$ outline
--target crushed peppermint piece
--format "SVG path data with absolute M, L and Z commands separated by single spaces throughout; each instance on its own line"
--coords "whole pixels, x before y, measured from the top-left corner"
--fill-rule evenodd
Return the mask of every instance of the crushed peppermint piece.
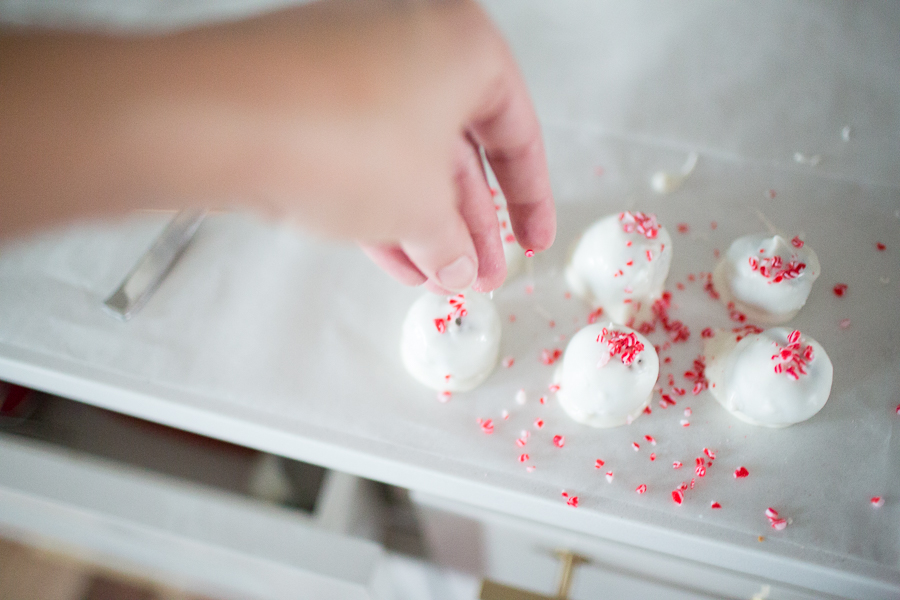
M 527 438 L 517 438 L 515 442 L 517 446 L 521 447 L 525 446 L 527 442 Z
M 649 435 L 645 435 L 644 437 L 646 441 L 648 441 L 650 444 L 655 446 L 657 443 L 654 437 Z
M 601 459 L 596 459 L 594 467 L 596 468 L 594 469 L 599 469 L 603 467 L 605 465 L 605 461 Z
M 656 456 L 655 453 L 651 453 L 649 458 L 651 462 L 656 460 Z
M 684 413 L 683 414 L 687 417 L 691 416 L 692 414 L 692 409 L 689 407 L 688 407 L 684 409 Z
M 509 411 L 504 409 L 505 410 L 501 411 L 501 416 L 503 420 L 508 420 L 509 416 Z
M 530 465 L 526 467 L 526 471 L 530 473 L 534 471 L 536 467 L 534 465 Z
M 530 457 L 529 456 L 528 454 L 522 453 L 518 458 L 519 462 L 524 462 L 528 461 Z
M 441 391 L 437 396 L 439 402 L 441 403 L 445 403 L 449 401 L 452 395 L 453 394 L 449 391 Z
M 787 524 L 787 520 L 783 519 L 775 519 L 771 521 L 771 527 L 776 530 L 780 531 L 786 528 Z
M 555 435 L 552 440 L 553 443 L 556 447 L 561 448 L 565 445 L 565 437 L 561 435 Z
M 672 491 L 671 495 L 673 500 L 676 504 L 680 506 L 684 501 L 684 494 L 682 490 L 678 489 Z
M 708 388 L 708 381 L 705 376 L 705 358 L 702 356 L 698 356 L 693 362 L 693 370 L 684 372 L 684 377 L 694 383 L 692 392 L 695 396 Z
M 706 456 L 712 460 L 716 459 L 716 453 L 708 448 L 703 448 L 703 451 Z
M 622 224 L 623 231 L 627 233 L 632 233 L 636 232 L 642 235 L 648 239 L 656 239 L 658 235 L 660 227 L 656 220 L 656 215 L 636 212 L 625 211 L 619 214 L 619 219 Z
M 774 519 L 778 518 L 779 513 L 774 508 L 770 507 L 768 507 L 765 512 L 765 515 L 770 519 Z
M 544 349 L 541 352 L 541 356 L 540 361 L 545 365 L 553 365 L 562 355 L 562 351 L 558 347 L 552 350 Z
M 748 259 L 751 271 L 757 272 L 758 274 L 767 279 L 769 284 L 776 284 L 781 282 L 799 277 L 806 268 L 806 264 L 793 258 L 785 264 L 781 256 L 776 255 L 769 257 L 761 257 L 759 258 L 752 256 Z
M 713 329 L 709 327 L 705 328 L 701 331 L 701 337 L 704 339 L 708 339 L 714 337 L 715 333 Z
M 876 249 L 879 251 L 884 251 L 886 250 L 886 246 L 885 244 L 880 242 L 876 242 Z
M 541 419 L 536 419 L 534 422 L 534 427 L 537 429 L 541 429 L 544 425 L 544 421 Z
M 640 446 L 638 443 L 634 442 L 633 441 L 631 445 L 635 452 L 640 450 Z
M 777 345 L 778 351 L 770 358 L 777 363 L 774 365 L 774 373 L 779 374 L 784 373 L 792 379 L 799 380 L 801 376 L 808 374 L 806 368 L 810 362 L 814 359 L 814 353 L 812 345 L 802 345 L 800 330 L 794 330 L 788 335 L 787 343 L 784 347 Z
M 525 252 L 525 256 L 530 258 L 534 256 L 534 251 L 531 249 L 526 249 Z
M 804 242 L 798 237 L 800 236 L 795 236 L 791 241 L 792 245 L 797 248 L 801 248 L 804 246 Z
M 647 487 L 645 484 L 641 484 L 635 489 L 636 493 L 641 494 L 645 493 L 647 491 Z
M 885 502 L 885 500 L 883 497 L 875 496 L 870 499 L 871 505 L 875 508 L 879 508 L 883 506 Z
M 673 469 L 677 470 L 678 469 L 682 468 L 683 464 L 682 462 L 678 461 L 674 461 L 673 464 Z
M 687 427 L 691 424 L 690 423 L 687 419 L 684 419 L 680 420 L 680 425 L 683 427 Z
M 560 388 L 560 384 L 551 384 L 548 388 L 548 390 L 552 393 L 558 392 Z
M 843 297 L 846 293 L 849 285 L 842 283 L 838 283 L 834 285 L 833 290 L 834 295 L 838 297 Z
M 735 470 L 733 474 L 736 479 L 745 478 L 749 475 L 749 471 L 744 467 L 742 466 Z
M 484 433 L 489 434 L 493 433 L 494 425 L 492 419 L 487 419 L 483 420 L 480 418 L 476 421 L 481 427 Z
M 505 357 L 502 361 L 502 366 L 506 368 L 511 368 L 514 364 L 515 360 L 513 357 L 509 356 L 510 357 Z
M 577 508 L 579 500 L 578 496 L 573 496 L 568 499 L 567 504 L 570 506 L 575 507 Z
M 688 233 L 690 228 L 688 224 L 686 223 L 678 223 L 677 228 L 678 232 L 684 234 Z
M 712 509 L 721 509 L 722 507 L 720 503 L 716 501 L 712 501 L 710 507 Z
M 612 483 L 614 476 L 614 475 L 613 471 L 609 471 L 605 473 L 605 477 L 608 483 Z
M 607 344 L 610 358 L 619 355 L 622 364 L 628 365 L 632 364 L 637 357 L 644 349 L 644 344 L 638 340 L 634 333 L 626 333 L 616 330 L 609 330 L 604 327 L 596 340 L 599 343 L 605 342 Z

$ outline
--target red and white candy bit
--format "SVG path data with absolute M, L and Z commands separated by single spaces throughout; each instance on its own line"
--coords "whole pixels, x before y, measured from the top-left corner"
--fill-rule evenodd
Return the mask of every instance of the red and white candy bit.
M 708 327 L 705 327 L 701 332 L 701 338 L 706 339 L 707 339 L 711 338 L 715 336 L 715 332 L 712 328 Z
M 650 443 L 650 444 L 655 446 L 657 442 L 656 441 L 654 437 L 649 435 L 644 435 L 644 439 Z
M 900 415 L 900 405 L 899 403 L 895 409 L 895 413 L 898 415 Z
M 602 316 L 603 312 L 602 306 L 593 311 L 589 314 L 587 320 L 588 324 L 593 324 Z
M 433 321 L 438 332 L 441 334 L 445 333 L 446 329 L 446 324 L 444 318 L 437 318 Z
M 595 463 L 594 465 L 595 469 L 599 469 L 603 467 L 605 465 L 605 461 L 601 459 L 596 459 Z
M 603 328 L 596 341 L 599 343 L 606 343 L 608 347 L 610 358 L 621 354 L 621 362 L 626 365 L 632 364 L 637 356 L 644 350 L 644 346 L 642 342 L 638 341 L 634 333 L 625 333 L 620 331 Z
M 686 419 L 683 419 L 679 422 L 682 427 L 688 427 L 690 426 L 690 422 Z
M 683 504 L 684 500 L 684 494 L 682 490 L 676 489 L 671 492 L 672 500 L 679 506 Z
M 548 388 L 548 389 L 551 393 L 555 393 L 559 391 L 561 385 L 557 384 L 551 384 Z
M 844 318 L 846 319 L 842 319 L 839 323 L 839 328 L 844 329 L 848 329 L 851 324 L 851 322 L 849 318 Z
M 645 484 L 641 484 L 635 489 L 636 493 L 641 494 L 645 493 L 647 491 L 647 487 Z
M 510 414 L 509 411 L 504 409 L 504 410 L 501 411 L 501 418 L 504 420 L 508 420 Z
M 514 364 L 515 360 L 514 358 L 510 356 L 511 357 L 505 357 L 502 361 L 502 366 L 506 368 L 511 368 Z
M 438 393 L 437 397 L 439 402 L 441 403 L 445 403 L 449 401 L 452 395 L 453 394 L 449 391 L 442 391 Z
M 562 351 L 557 348 L 551 350 L 545 349 L 542 350 L 540 360 L 545 365 L 551 365 L 555 363 L 562 355 Z
M 677 470 L 678 469 L 682 468 L 683 464 L 681 461 L 674 461 L 673 464 L 673 469 Z
M 534 427 L 537 429 L 541 429 L 544 425 L 544 421 L 541 419 L 536 419 L 534 422 Z
M 801 248 L 804 246 L 804 242 L 798 237 L 800 236 L 795 236 L 791 241 L 792 245 L 797 248 Z
M 695 461 L 695 472 L 698 477 L 704 477 L 706 473 L 705 463 L 703 458 L 697 458 Z
M 522 447 L 526 446 L 527 440 L 528 439 L 522 438 L 517 438 L 515 442 L 517 446 Z
M 562 497 L 567 499 L 567 504 L 573 507 L 577 507 L 579 501 L 577 496 L 570 496 L 564 489 L 561 493 Z
M 651 453 L 649 458 L 651 462 L 656 460 L 656 456 L 655 453 Z
M 532 249 L 528 249 L 526 250 L 525 251 L 525 256 L 529 258 L 534 256 L 534 252 Z
M 635 442 L 631 442 L 633 443 L 631 444 L 634 451 L 639 451 L 640 449 L 640 445 L 637 443 Z
M 655 301 L 651 307 L 654 318 L 654 322 L 649 324 L 642 324 L 642 328 L 651 331 L 655 330 L 655 323 L 659 322 L 663 328 L 669 335 L 671 342 L 676 343 L 686 341 L 690 336 L 690 331 L 688 327 L 680 321 L 671 318 L 669 312 L 671 305 L 672 296 L 671 292 L 665 291 L 660 298 Z M 666 349 L 670 346 L 668 342 L 662 349 Z
M 767 195 L 769 199 L 774 199 L 776 196 L 776 192 L 774 189 L 770 189 L 767 191 Z
M 691 416 L 692 414 L 692 410 L 690 407 L 686 407 L 683 414 L 687 417 Z
M 766 509 L 765 514 L 769 520 L 772 527 L 777 530 L 783 530 L 787 525 L 787 520 L 779 517 L 779 513 L 773 508 L 770 507 Z
M 684 377 L 694 383 L 692 392 L 695 396 L 708 388 L 708 381 L 705 376 L 705 358 L 701 355 L 693 361 L 693 370 L 684 372 Z
M 690 489 L 694 489 L 695 485 L 695 478 L 692 478 L 689 485 Z
M 530 473 L 534 471 L 536 467 L 534 465 L 530 465 L 526 467 L 526 471 Z
M 781 257 L 777 256 L 758 258 L 752 256 L 748 258 L 751 270 L 757 272 L 763 277 L 769 280 L 768 284 L 779 283 L 785 280 L 790 280 L 799 277 L 806 268 L 806 264 L 795 260 L 791 260 L 785 265 Z
M 749 475 L 749 471 L 744 467 L 742 466 L 735 470 L 733 474 L 736 479 L 745 478 Z
M 528 461 L 530 457 L 529 456 L 528 454 L 522 453 L 518 458 L 519 462 L 524 462 Z
M 542 396 L 539 399 L 539 403 L 542 405 L 546 404 L 546 397 Z
M 736 336 L 737 343 L 747 336 L 761 333 L 765 330 L 755 325 L 751 324 L 747 324 L 740 327 L 733 328 L 732 331 Z
M 688 233 L 690 228 L 688 224 L 686 223 L 679 223 L 678 225 L 677 223 L 677 228 L 678 232 L 683 234 Z
M 612 483 L 614 476 L 614 475 L 613 471 L 609 471 L 605 473 L 605 477 L 608 483 Z
M 885 244 L 880 242 L 876 242 L 876 249 L 879 251 L 884 251 L 886 250 L 886 246 Z
M 703 448 L 704 453 L 710 460 L 714 460 L 716 457 L 716 453 L 708 448 Z
M 870 501 L 871 505 L 875 508 L 879 508 L 883 506 L 885 502 L 885 500 L 883 497 L 875 496 L 870 499 Z
M 834 285 L 833 290 L 834 295 L 838 297 L 843 297 L 848 289 L 848 285 L 843 283 L 839 283 Z
M 712 509 L 721 509 L 722 507 L 720 503 L 716 501 L 712 501 L 710 507 Z
M 765 512 L 765 514 L 770 520 L 773 519 L 777 519 L 779 515 L 778 511 L 771 507 L 768 507 Z
M 813 347 L 810 345 L 803 345 L 801 339 L 801 333 L 795 329 L 788 335 L 787 344 L 771 357 L 776 363 L 774 367 L 775 374 L 785 373 L 794 380 L 799 380 L 800 376 L 807 375 L 806 366 L 813 360 L 814 356 Z
M 478 418 L 477 422 L 481 427 L 484 433 L 489 434 L 493 433 L 494 425 L 492 419 L 484 419 Z
M 555 435 L 552 439 L 553 444 L 557 447 L 560 448 L 564 447 L 565 443 L 565 437 L 561 435 Z
M 519 405 L 524 405 L 527 401 L 527 396 L 524 389 L 519 389 L 516 393 L 514 398 L 515 402 Z
M 648 239 L 656 239 L 659 232 L 660 226 L 657 222 L 655 215 L 638 212 L 625 211 L 619 214 L 619 219 L 622 224 L 622 228 L 624 232 L 629 233 L 637 232 Z

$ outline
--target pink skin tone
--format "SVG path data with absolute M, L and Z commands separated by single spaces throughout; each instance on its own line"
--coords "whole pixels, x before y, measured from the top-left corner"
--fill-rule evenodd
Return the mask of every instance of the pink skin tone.
M 399 281 L 438 292 L 495 289 L 506 275 L 497 219 L 476 148 L 482 146 L 508 200 L 512 228 L 523 247 L 541 252 L 555 240 L 555 213 L 539 125 L 526 88 L 508 48 L 493 24 L 473 0 L 394 2 L 387 0 L 327 0 L 242 21 L 157 34 L 0 30 L 0 239 L 83 218 L 114 217 L 138 208 L 222 207 L 252 210 L 267 217 L 292 222 L 321 235 L 358 241 L 374 262 Z

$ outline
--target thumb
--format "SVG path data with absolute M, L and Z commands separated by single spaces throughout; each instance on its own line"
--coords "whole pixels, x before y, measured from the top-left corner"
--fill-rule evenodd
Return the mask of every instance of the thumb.
M 448 210 L 438 217 L 440 221 L 438 226 L 430 228 L 429 235 L 401 242 L 400 246 L 415 266 L 431 281 L 448 291 L 461 291 L 471 286 L 474 282 L 478 273 L 478 263 L 475 248 L 468 228 L 464 220 L 451 203 Z

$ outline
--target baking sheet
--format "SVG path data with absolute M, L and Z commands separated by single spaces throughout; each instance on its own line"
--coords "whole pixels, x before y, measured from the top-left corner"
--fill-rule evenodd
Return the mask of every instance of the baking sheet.
M 547 129 L 560 205 L 560 229 L 556 246 L 532 259 L 533 270 L 509 281 L 493 296 L 504 321 L 501 356 L 515 358 L 512 368 L 499 367 L 484 386 L 443 403 L 404 373 L 398 351 L 400 325 L 407 308 L 422 291 L 402 287 L 377 270 L 354 247 L 320 241 L 240 215 L 217 215 L 202 225 L 193 245 L 144 309 L 127 324 L 109 317 L 100 304 L 165 223 L 164 215 L 138 215 L 120 224 L 80 226 L 3 248 L 0 252 L 0 344 L 6 349 L 25 349 L 74 371 L 83 366 L 124 389 L 153 381 L 158 396 L 177 405 L 181 390 L 203 399 L 201 409 L 209 414 L 224 413 L 303 437 L 308 429 L 398 463 L 400 483 L 438 493 L 457 477 L 555 504 L 572 512 L 571 523 L 594 512 L 668 532 L 706 537 L 900 584 L 900 479 L 897 436 L 900 377 L 900 197 L 896 188 L 838 181 L 808 171 L 799 173 L 703 156 L 682 189 L 662 197 L 649 190 L 649 176 L 659 167 L 681 163 L 683 154 L 577 130 Z M 540 363 L 542 349 L 565 348 L 565 340 L 585 322 L 589 309 L 567 295 L 561 273 L 567 246 L 590 220 L 623 209 L 653 211 L 673 235 L 674 259 L 667 286 L 674 293 L 672 314 L 690 327 L 690 340 L 672 346 L 662 377 L 672 372 L 677 385 L 690 389 L 682 374 L 701 351 L 702 328 L 733 325 L 724 306 L 710 299 L 690 275 L 709 271 L 733 238 L 775 226 L 789 235 L 799 234 L 819 255 L 823 271 L 804 310 L 789 324 L 819 340 L 836 366 L 832 395 L 824 409 L 807 422 L 782 430 L 759 429 L 731 418 L 706 392 L 677 398 L 677 406 L 661 410 L 654 397 L 651 413 L 624 427 L 600 431 L 569 421 L 548 390 L 553 367 Z M 710 447 L 717 458 L 680 507 L 671 502 L 671 490 L 692 478 L 693 462 Z M 791 522 L 783 532 L 771 529 L 763 511 L 771 505 Z M 233 432 L 190 421 L 179 425 L 233 439 Z M 415 474 L 420 467 L 446 482 L 437 488 Z M 561 491 L 580 497 L 578 508 L 567 507 Z M 493 434 L 484 434 L 476 419 L 493 419 Z M 524 448 L 514 442 L 525 428 L 532 432 Z M 737 481 L 731 473 L 743 465 L 751 474 Z M 846 296 L 834 296 L 833 284 L 848 284 Z M 285 446 L 282 452 L 310 460 L 301 450 Z M 347 470 L 375 477 L 362 463 Z M 141 414 L 141 407 L 122 404 L 115 409 Z M 886 505 L 873 509 L 872 496 L 884 496 Z M 553 435 L 566 436 L 563 449 L 552 444 Z M 553 512 L 530 517 L 556 523 Z M 690 427 L 682 427 L 686 407 L 691 407 Z M 657 331 L 650 340 L 662 345 L 666 336 Z M 525 390 L 526 404 L 516 403 L 518 390 Z M 609 469 L 616 473 L 611 484 L 602 475 Z M 532 424 L 538 417 L 546 423 L 539 431 Z

